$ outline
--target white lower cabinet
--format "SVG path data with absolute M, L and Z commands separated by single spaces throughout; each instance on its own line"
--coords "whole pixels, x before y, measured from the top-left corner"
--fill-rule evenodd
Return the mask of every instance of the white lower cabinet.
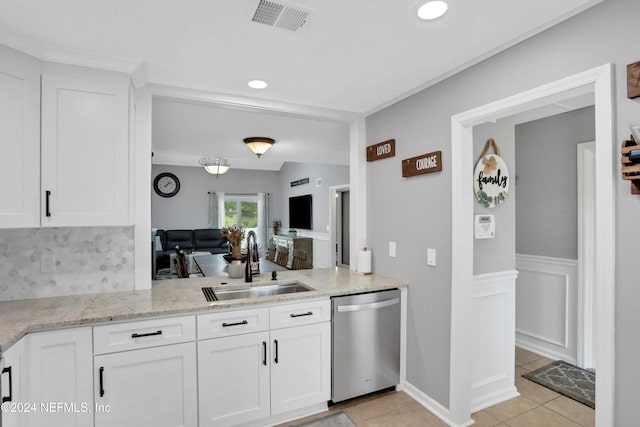
M 329 322 L 325 322 L 303 326 L 293 327 L 270 331 L 273 348 L 271 371 L 271 411 L 272 415 L 286 412 L 321 402 L 325 402 L 331 399 L 331 327 Z
M 197 383 L 195 342 L 184 343 L 95 356 L 94 361 L 95 397 L 96 410 L 95 415 L 95 427 L 136 427 L 143 426 L 166 427 L 197 427 Z
M 269 331 L 229 337 L 205 340 L 198 343 L 199 400 L 200 410 L 200 426 L 230 426 L 270 416 L 269 363 Z
M 330 398 L 331 352 L 330 302 L 327 300 L 270 307 L 271 325 L 285 324 L 284 319 L 292 319 L 287 326 L 269 331 L 242 333 L 247 324 L 237 320 L 247 318 L 253 311 L 241 310 L 199 316 L 198 325 L 211 325 L 216 322 L 227 325 L 226 329 L 230 334 L 238 324 L 237 335 L 198 341 L 198 364 L 200 427 L 217 427 L 237 425 L 327 402 Z M 250 327 L 268 329 L 267 319 Z
M 221 427 L 249 423 L 257 424 L 276 422 L 306 408 L 326 403 L 330 399 L 331 349 L 330 301 L 315 300 L 307 302 L 197 315 L 197 334 L 201 339 L 196 342 L 196 316 L 171 317 L 58 330 L 29 334 L 5 351 L 0 362 L 2 401 L 15 404 L 16 410 L 1 413 L 1 427 L 134 427 L 143 426 L 166 427 Z M 24 412 L 25 403 L 37 404 L 37 411 Z
M 92 332 L 91 327 L 85 327 L 30 334 L 24 338 L 27 350 L 25 359 L 28 367 L 26 389 L 24 395 L 27 402 L 37 405 L 37 410 L 25 414 L 23 425 L 30 427 L 65 427 L 69 426 L 80 427 L 92 427 L 93 421 Z
M 25 363 L 24 340 L 20 340 L 6 351 L 2 355 L 2 373 L 0 377 L 1 385 L 1 402 L 7 407 L 0 411 L 1 421 L 0 425 L 3 427 L 18 427 L 23 426 L 24 417 L 18 406 L 23 404 L 25 400 L 23 390 L 25 368 Z

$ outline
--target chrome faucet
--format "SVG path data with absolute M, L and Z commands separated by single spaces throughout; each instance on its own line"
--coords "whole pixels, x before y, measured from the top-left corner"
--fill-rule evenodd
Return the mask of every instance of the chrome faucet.
M 258 251 L 257 242 L 257 238 L 255 232 L 252 230 L 248 232 L 247 239 L 247 258 L 245 270 L 245 282 L 252 282 L 252 267 L 251 265 L 254 261 L 254 257 L 257 261 L 257 249 Z M 253 244 L 250 243 L 252 236 L 253 238 Z

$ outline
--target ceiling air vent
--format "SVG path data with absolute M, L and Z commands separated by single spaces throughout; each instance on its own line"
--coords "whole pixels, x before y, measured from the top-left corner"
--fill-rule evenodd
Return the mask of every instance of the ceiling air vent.
M 266 0 L 260 0 L 252 19 L 253 22 L 259 23 L 274 27 L 291 31 L 296 31 L 303 26 L 310 12 L 301 8 L 289 6 L 285 4 Z

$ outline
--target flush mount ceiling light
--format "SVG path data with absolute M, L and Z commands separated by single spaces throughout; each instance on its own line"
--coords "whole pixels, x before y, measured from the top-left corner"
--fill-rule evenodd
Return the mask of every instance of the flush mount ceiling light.
M 443 1 L 438 0 L 436 1 L 430 1 L 424 4 L 417 9 L 417 14 L 420 19 L 427 20 L 432 20 L 440 17 L 446 13 L 448 7 L 447 3 Z
M 200 158 L 199 162 L 209 174 L 216 175 L 216 178 L 226 173 L 230 170 L 230 165 L 227 159 L 221 158 L 215 158 L 215 160 L 211 160 L 208 156 L 207 158 Z
M 275 139 L 264 137 L 248 137 L 243 140 L 246 145 L 260 158 L 262 154 L 263 154 L 275 143 Z
M 252 80 L 248 82 L 248 86 L 251 88 L 256 89 L 263 89 L 267 87 L 267 82 L 263 80 Z

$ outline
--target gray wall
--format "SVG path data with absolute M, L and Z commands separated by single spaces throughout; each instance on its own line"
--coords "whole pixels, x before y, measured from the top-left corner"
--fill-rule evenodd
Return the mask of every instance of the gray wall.
M 233 169 L 216 179 L 215 175 L 210 175 L 201 167 L 153 165 L 152 170 L 152 181 L 160 172 L 169 172 L 174 174 L 179 178 L 181 185 L 180 191 L 176 196 L 169 198 L 159 197 L 152 188 L 151 209 L 151 222 L 153 228 L 168 229 L 196 229 L 208 227 L 209 200 L 208 192 L 245 193 L 253 193 L 266 192 L 270 193 L 270 217 L 277 217 L 281 215 L 281 190 L 280 175 L 279 171 L 260 171 Z M 271 226 L 271 218 L 267 225 Z
M 526 123 L 516 126 L 516 164 L 518 179 L 517 184 L 518 188 L 516 210 L 517 219 L 516 232 L 516 253 L 573 259 L 577 259 L 577 143 L 595 141 L 595 111 L 594 106 Z
M 349 183 L 349 166 L 286 162 L 280 170 L 280 182 L 282 191 L 281 218 L 283 231 L 289 228 L 288 201 L 289 197 L 308 194 L 312 194 L 312 223 L 313 231 L 326 233 L 330 222 L 329 213 L 330 208 L 329 199 L 329 187 Z M 308 184 L 291 187 L 290 183 L 305 178 L 309 178 Z M 319 188 L 316 184 L 316 178 L 322 178 L 322 184 Z
M 515 231 L 516 193 L 515 178 L 516 173 L 515 150 L 515 123 L 513 118 L 506 118 L 493 123 L 487 123 L 473 127 L 473 157 L 477 162 L 488 138 L 493 138 L 500 149 L 501 156 L 507 166 L 509 173 L 509 191 L 505 200 L 498 206 L 494 208 L 486 208 L 476 200 L 474 204 L 474 214 L 490 214 L 494 215 L 496 227 L 495 239 L 474 239 L 474 274 L 481 274 L 515 269 Z M 495 153 L 491 147 L 488 153 Z
M 616 147 L 630 133 L 627 124 L 640 118 L 640 101 L 626 99 L 626 65 L 640 60 L 640 52 L 634 42 L 638 35 L 637 18 L 640 14 L 640 2 L 636 0 L 609 0 L 577 16 L 367 118 L 367 145 L 392 138 L 396 139 L 396 157 L 367 164 L 367 207 L 368 217 L 367 240 L 374 252 L 373 267 L 376 273 L 409 281 L 407 380 L 448 408 L 449 402 L 449 374 L 451 279 L 451 187 L 450 160 L 451 116 L 456 114 L 607 63 L 614 63 L 614 119 Z M 640 197 L 629 194 L 629 183 L 619 179 L 619 160 L 616 160 L 616 311 L 616 346 L 615 411 L 617 427 L 637 426 L 636 386 L 640 381 L 640 371 L 634 369 L 640 357 L 640 342 L 637 338 L 637 327 L 640 323 L 640 289 L 636 272 L 637 256 L 636 247 L 640 237 L 637 219 L 640 212 Z M 405 180 L 401 178 L 400 159 L 442 149 L 444 168 L 442 172 Z M 426 266 L 426 247 L 438 249 L 438 265 L 434 269 Z M 386 257 L 388 241 L 398 242 L 397 258 Z

